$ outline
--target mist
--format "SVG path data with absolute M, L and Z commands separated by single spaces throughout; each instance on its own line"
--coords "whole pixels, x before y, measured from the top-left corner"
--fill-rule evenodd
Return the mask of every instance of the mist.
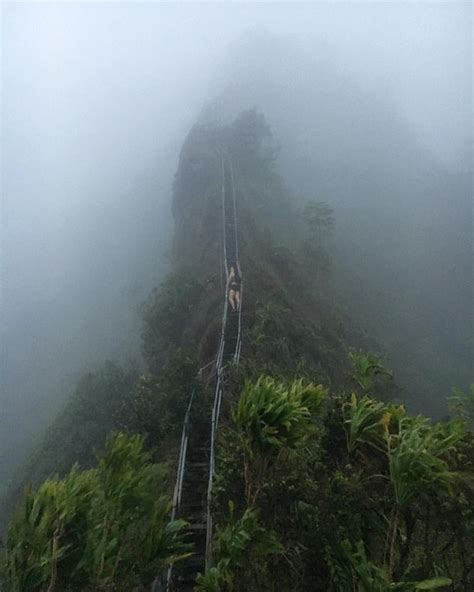
M 182 142 L 196 119 L 230 119 L 240 110 L 255 106 L 264 113 L 281 147 L 279 166 L 297 200 L 320 198 L 335 208 L 337 224 L 337 262 L 335 280 L 341 306 L 371 327 L 406 390 L 422 391 L 417 406 L 426 407 L 431 396 L 439 401 L 452 382 L 465 383 L 472 368 L 471 106 L 471 7 L 469 3 L 293 4 L 11 3 L 3 5 L 2 214 L 2 377 L 0 432 L 0 483 L 5 487 L 72 390 L 78 377 L 108 359 L 140 365 L 140 321 L 137 309 L 166 271 L 172 231 L 170 193 Z M 408 355 L 427 362 L 404 372 Z M 433 379 L 433 372 L 440 363 L 448 369 Z

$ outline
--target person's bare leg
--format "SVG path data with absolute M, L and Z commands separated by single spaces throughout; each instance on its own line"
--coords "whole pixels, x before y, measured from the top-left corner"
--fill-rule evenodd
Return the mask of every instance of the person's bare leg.
M 238 291 L 236 291 L 234 296 L 236 305 L 236 310 L 239 310 L 240 308 L 240 292 Z
M 228 299 L 230 304 L 233 311 L 235 311 L 235 291 L 233 290 L 229 290 Z

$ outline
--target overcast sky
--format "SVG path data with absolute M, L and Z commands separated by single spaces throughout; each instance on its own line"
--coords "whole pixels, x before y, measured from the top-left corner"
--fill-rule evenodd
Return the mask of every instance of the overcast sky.
M 74 243 L 84 237 L 76 222 L 82 217 L 101 215 L 103 209 L 120 199 L 132 199 L 137 179 L 175 161 L 181 140 L 208 96 L 220 62 L 245 31 L 261 29 L 287 37 L 310 51 L 319 51 L 323 43 L 340 59 L 341 68 L 354 72 L 368 91 L 391 92 L 401 113 L 413 124 L 423 141 L 451 168 L 467 167 L 469 149 L 471 78 L 471 2 L 372 2 L 296 4 L 250 3 L 11 3 L 3 5 L 3 224 L 9 240 L 12 227 L 16 236 L 33 233 L 38 241 L 35 253 L 22 253 L 23 244 L 14 243 L 17 256 L 34 259 L 34 267 L 45 272 L 41 274 L 44 289 L 49 292 L 59 280 L 67 282 L 67 268 L 78 254 Z M 168 200 L 169 172 L 167 177 L 161 176 L 162 192 L 157 191 L 157 200 Z M 32 289 L 18 270 L 14 275 L 23 288 Z M 29 265 L 22 258 L 18 265 Z

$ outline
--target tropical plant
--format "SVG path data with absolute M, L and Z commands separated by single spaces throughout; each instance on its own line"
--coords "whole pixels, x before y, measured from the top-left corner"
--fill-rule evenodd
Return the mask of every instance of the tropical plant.
M 393 374 L 391 370 L 383 366 L 380 356 L 372 353 L 366 353 L 355 351 L 349 352 L 349 356 L 354 368 L 354 372 L 351 376 L 363 390 L 365 392 L 370 391 L 374 385 L 376 376 L 383 375 L 392 378 Z
M 86 535 L 84 552 L 78 567 L 86 572 L 93 585 L 99 588 L 130 579 L 130 571 L 135 573 L 135 579 L 144 584 L 151 581 L 152 577 L 167 562 L 172 562 L 185 551 L 181 540 L 177 537 L 184 523 L 169 524 L 170 500 L 165 494 L 157 495 L 159 484 L 165 481 L 164 467 L 150 463 L 150 454 L 143 451 L 143 438 L 137 435 L 128 437 L 122 433 L 108 437 L 105 453 L 99 459 L 98 467 L 99 487 L 91 502 L 88 517 L 89 527 Z
M 35 494 L 31 489 L 27 490 L 8 531 L 5 555 L 5 578 L 11 592 L 44 590 L 53 591 L 62 579 L 64 568 L 71 565 L 70 561 L 77 552 L 75 545 L 83 538 L 88 505 L 97 486 L 97 475 L 95 471 L 80 472 L 76 465 L 64 480 L 54 477 L 43 484 Z
M 389 575 L 386 571 L 378 567 L 367 559 L 365 549 L 363 544 L 360 540 L 354 547 L 348 540 L 342 542 L 342 547 L 350 563 L 351 581 L 351 589 L 358 592 L 390 592 L 397 589 L 401 592 L 414 592 L 424 590 L 433 590 L 448 586 L 452 583 L 451 579 L 444 577 L 436 577 L 416 582 L 391 582 Z M 340 592 L 346 592 L 346 589 L 342 590 Z
M 418 417 L 403 417 L 399 420 L 397 432 L 390 432 L 388 421 L 384 423 L 389 465 L 389 473 L 394 495 L 395 502 L 392 508 L 387 535 L 389 576 L 392 575 L 395 563 L 395 547 L 400 516 L 402 512 L 414 498 L 421 497 L 428 499 L 428 495 L 437 495 L 448 491 L 456 475 L 449 467 L 446 455 L 455 448 L 456 444 L 464 434 L 463 425 L 458 422 L 442 423 L 431 425 L 428 418 Z
M 240 589 L 235 587 L 239 569 L 249 565 L 249 558 L 254 563 L 264 560 L 268 556 L 277 554 L 282 551 L 282 547 L 276 539 L 275 534 L 266 530 L 260 523 L 258 519 L 258 512 L 254 509 L 246 509 L 241 518 L 236 519 L 234 504 L 229 501 L 229 520 L 226 525 L 218 529 L 213 544 L 213 557 L 215 565 L 208 570 L 205 575 L 198 575 L 196 591 L 201 592 L 221 592 L 225 590 L 230 592 Z M 260 565 L 260 570 L 264 566 Z
M 420 416 L 408 417 L 403 406 L 385 405 L 366 395 L 360 400 L 354 393 L 350 400 L 343 405 L 344 426 L 346 435 L 347 448 L 350 454 L 362 445 L 367 446 L 367 455 L 372 447 L 382 453 L 387 461 L 381 467 L 382 474 L 376 476 L 387 479 L 390 484 L 393 497 L 393 501 L 387 523 L 385 558 L 389 579 L 394 573 L 399 535 L 400 521 L 403 516 L 410 524 L 410 506 L 416 501 L 423 500 L 427 506 L 442 495 L 448 493 L 456 475 L 449 467 L 448 457 L 464 434 L 463 422 L 456 422 L 431 424 L 428 419 Z M 413 526 L 407 527 L 410 532 L 404 545 L 403 557 L 407 554 L 413 530 Z
M 315 419 L 326 393 L 326 389 L 320 385 L 304 384 L 302 380 L 295 381 L 288 386 L 277 382 L 270 377 L 262 376 L 254 383 L 247 382 L 237 404 L 232 413 L 233 426 L 238 432 L 244 460 L 245 498 L 248 506 L 254 505 L 268 470 L 277 463 L 280 455 L 303 446 L 315 429 Z
M 359 446 L 363 444 L 369 445 L 381 451 L 385 451 L 385 441 L 383 423 L 387 407 L 382 403 L 366 395 L 359 400 L 354 392 L 349 401 L 345 403 L 343 407 L 344 423 L 348 453 L 351 453 Z
M 8 532 L 5 556 L 5 569 L 7 589 L 12 592 L 49 592 L 67 590 L 129 590 L 138 585 L 148 585 L 165 564 L 174 562 L 187 555 L 187 547 L 183 539 L 184 521 L 169 522 L 170 498 L 164 494 L 165 474 L 163 466 L 150 463 L 150 455 L 143 451 L 143 439 L 139 436 L 128 436 L 119 433 L 108 436 L 104 453 L 99 458 L 97 469 L 81 472 L 76 465 L 64 479 L 54 478 L 46 481 L 36 492 L 28 491 L 13 520 Z

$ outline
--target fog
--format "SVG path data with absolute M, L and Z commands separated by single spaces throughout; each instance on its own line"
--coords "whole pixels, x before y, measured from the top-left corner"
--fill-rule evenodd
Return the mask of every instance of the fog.
M 297 199 L 318 198 L 334 206 L 338 226 L 336 280 L 343 306 L 362 323 L 374 321 L 376 335 L 409 392 L 412 379 L 425 406 L 430 396 L 439 399 L 454 380 L 464 384 L 471 369 L 471 177 L 471 3 L 227 4 L 91 3 L 10 3 L 2 5 L 2 380 L 0 430 L 0 483 L 4 488 L 74 386 L 77 376 L 108 358 L 140 364 L 138 307 L 166 271 L 172 230 L 170 192 L 181 143 L 196 118 L 230 118 L 241 109 L 256 105 L 265 115 L 282 147 L 279 165 Z M 421 366 L 403 373 L 408 343 Z M 433 379 L 434 368 L 444 363 L 449 370 Z

